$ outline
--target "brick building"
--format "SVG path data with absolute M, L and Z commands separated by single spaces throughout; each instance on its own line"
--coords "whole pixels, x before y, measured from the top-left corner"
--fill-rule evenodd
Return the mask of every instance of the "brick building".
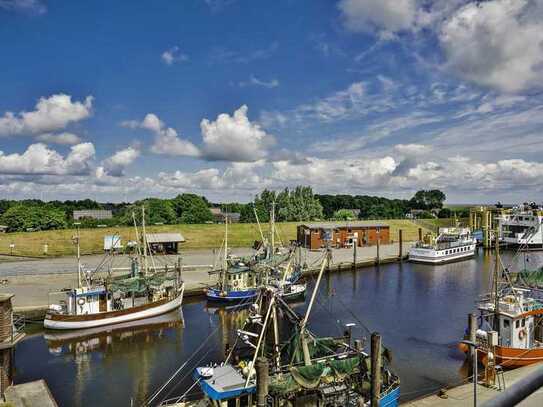
M 355 236 L 359 247 L 365 246 L 376 245 L 379 238 L 380 244 L 388 244 L 390 240 L 390 233 L 389 226 L 385 224 L 369 224 L 365 222 L 348 222 L 346 223 L 310 223 L 297 226 L 297 240 L 300 245 L 311 250 L 317 250 L 325 246 L 326 240 L 330 240 L 330 246 L 339 248 L 346 247 L 352 247 Z

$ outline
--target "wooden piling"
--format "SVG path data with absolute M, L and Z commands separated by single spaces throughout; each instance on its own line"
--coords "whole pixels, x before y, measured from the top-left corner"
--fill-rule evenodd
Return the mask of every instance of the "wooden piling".
M 359 239 L 355 238 L 353 240 L 353 269 L 356 269 L 357 259 L 357 248 L 358 240 Z
M 258 357 L 256 361 L 257 388 L 257 407 L 266 407 L 266 398 L 268 394 L 268 362 L 267 358 L 263 357 Z
M 418 228 L 418 240 L 420 241 L 424 240 L 422 238 L 422 228 Z
M 403 230 L 401 229 L 399 229 L 399 258 L 401 262 L 403 259 Z
M 381 386 L 381 366 L 382 362 L 381 353 L 381 337 L 379 333 L 375 332 L 371 336 L 371 403 L 371 407 L 378 407 L 379 403 Z
M 378 231 L 377 235 L 376 248 L 376 261 L 377 265 L 380 265 L 380 234 Z

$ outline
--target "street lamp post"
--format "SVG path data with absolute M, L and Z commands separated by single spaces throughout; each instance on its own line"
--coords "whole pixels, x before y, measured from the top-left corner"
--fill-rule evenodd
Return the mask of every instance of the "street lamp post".
M 474 394 L 474 407 L 477 407 L 477 395 L 478 373 L 478 364 L 477 351 L 478 347 L 477 343 L 468 340 L 464 340 L 460 342 L 463 343 L 467 345 L 471 348 L 473 348 L 473 372 Z

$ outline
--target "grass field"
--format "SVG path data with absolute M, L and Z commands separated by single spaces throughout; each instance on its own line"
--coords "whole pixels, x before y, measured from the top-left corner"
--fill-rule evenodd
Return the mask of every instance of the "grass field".
M 44 244 L 48 245 L 47 256 L 75 255 L 76 248 L 72 241 L 72 237 L 76 234 L 76 230 L 54 230 L 51 231 L 27 232 L 0 234 L 0 254 L 10 254 L 22 256 L 44 256 Z M 224 225 L 216 224 L 182 224 L 174 225 L 151 226 L 147 228 L 147 233 L 168 232 L 180 232 L 187 241 L 181 245 L 182 249 L 217 248 L 221 246 L 224 236 Z M 81 254 L 95 254 L 103 252 L 103 239 L 105 235 L 117 234 L 121 236 L 123 246 L 127 241 L 136 240 L 135 232 L 133 227 L 114 227 L 110 228 L 81 229 Z M 231 224 L 229 228 L 229 247 L 247 247 L 252 245 L 255 240 L 260 240 L 260 233 L 256 224 Z M 408 220 L 373 220 L 366 223 L 384 223 L 390 226 L 391 240 L 397 241 L 399 228 L 403 230 L 405 240 L 417 240 L 419 226 Z M 276 225 L 282 240 L 287 242 L 296 238 L 296 227 L 299 223 L 280 223 Z M 267 233 L 268 225 L 263 225 L 264 233 Z M 10 244 L 14 244 L 14 249 L 10 248 Z

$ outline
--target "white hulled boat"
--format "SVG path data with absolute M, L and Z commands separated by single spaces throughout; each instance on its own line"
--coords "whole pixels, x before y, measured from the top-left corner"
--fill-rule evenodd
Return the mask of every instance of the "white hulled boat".
M 438 264 L 463 260 L 474 255 L 476 248 L 476 239 L 472 236 L 469 228 L 461 228 L 455 227 L 453 228 L 440 228 L 438 236 L 434 239 L 426 239 L 426 241 L 419 242 L 409 250 L 409 261 L 416 262 L 434 264 Z
M 499 231 L 502 242 L 512 246 L 522 246 L 526 248 L 535 247 L 543 247 L 543 229 L 542 225 L 543 219 L 543 208 L 533 202 L 519 205 L 505 212 L 499 219 Z
M 154 267 L 149 267 L 148 259 L 151 255 L 149 249 L 145 231 L 145 214 L 142 208 L 143 229 L 142 244 L 142 251 L 138 250 L 138 256 L 132 258 L 132 265 L 130 274 L 120 277 L 113 277 L 110 272 L 106 277 L 94 276 L 99 270 L 82 270 L 79 252 L 79 233 L 77 237 L 78 253 L 78 288 L 63 290 L 64 299 L 57 304 L 50 305 L 44 320 L 44 328 L 49 329 L 57 329 L 64 330 L 92 328 L 148 318 L 164 314 L 180 307 L 183 299 L 184 285 L 180 278 L 180 269 L 179 265 L 173 272 L 167 270 L 161 271 Z M 144 267 L 139 267 L 142 262 Z

